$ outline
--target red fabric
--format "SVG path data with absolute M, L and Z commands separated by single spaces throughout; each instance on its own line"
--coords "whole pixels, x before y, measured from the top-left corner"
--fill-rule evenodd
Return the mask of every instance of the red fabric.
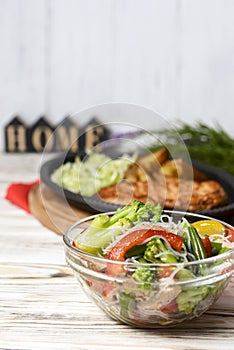
M 26 212 L 31 213 L 29 206 L 28 197 L 30 190 L 39 183 L 39 180 L 37 180 L 31 183 L 14 183 L 9 186 L 6 193 L 5 198 L 14 204 L 21 208 L 25 210 Z

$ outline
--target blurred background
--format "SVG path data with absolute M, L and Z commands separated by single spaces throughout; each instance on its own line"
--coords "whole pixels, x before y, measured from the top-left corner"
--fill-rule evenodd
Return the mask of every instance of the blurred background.
M 203 121 L 214 126 L 218 122 L 232 137 L 234 130 L 233 112 L 234 106 L 234 0 L 0 0 L 0 128 L 2 141 L 4 128 L 14 115 L 19 114 L 26 123 L 33 123 L 42 115 L 46 115 L 51 122 L 58 123 L 66 116 L 97 104 L 113 102 L 127 102 L 147 107 L 156 111 L 170 121 L 180 120 L 188 122 Z M 142 119 L 139 115 L 136 122 L 143 123 Z M 1 142 L 0 148 L 5 148 Z

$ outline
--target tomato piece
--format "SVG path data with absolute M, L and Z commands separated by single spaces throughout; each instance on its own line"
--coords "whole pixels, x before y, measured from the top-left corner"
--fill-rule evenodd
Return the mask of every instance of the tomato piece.
M 125 236 L 117 242 L 109 253 L 105 257 L 106 259 L 118 261 L 124 261 L 124 257 L 127 251 L 131 248 L 136 245 L 141 244 L 147 239 L 155 236 L 159 236 L 165 238 L 169 243 L 172 247 L 178 251 L 181 251 L 183 242 L 183 238 L 173 233 L 161 230 L 147 229 L 142 229 L 138 230 L 132 231 L 127 235 Z M 120 265 L 109 263 L 107 269 L 107 273 L 114 276 L 122 271 L 122 266 Z
M 212 246 L 209 238 L 207 237 L 203 237 L 202 239 L 201 237 L 202 243 L 203 244 L 207 257 L 211 257 L 212 255 Z
M 160 309 L 161 311 L 167 314 L 172 314 L 178 311 L 178 305 L 176 301 L 177 300 L 174 300 L 168 304 L 164 306 Z
M 160 280 L 161 278 L 165 278 L 169 277 L 174 270 L 174 268 L 173 267 L 165 266 L 161 266 L 163 267 L 159 269 L 161 270 L 158 269 L 157 274 L 157 276 Z
M 234 231 L 232 229 L 228 229 L 227 236 L 229 236 L 228 240 L 233 243 L 234 243 Z

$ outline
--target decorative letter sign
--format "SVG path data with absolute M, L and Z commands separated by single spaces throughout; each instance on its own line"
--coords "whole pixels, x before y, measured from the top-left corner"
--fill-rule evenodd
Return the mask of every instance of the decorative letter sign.
M 25 126 L 18 117 L 15 117 L 7 127 L 6 126 L 5 133 L 5 148 L 7 152 L 26 152 L 27 150 L 27 131 Z
M 68 116 L 59 124 L 55 127 L 48 122 L 45 117 L 40 117 L 32 126 L 28 127 L 23 123 L 19 116 L 15 116 L 5 127 L 5 151 L 8 152 L 20 153 L 27 152 L 43 152 L 44 150 L 48 152 L 67 151 L 76 152 L 79 150 L 86 152 L 110 137 L 110 133 L 108 129 L 103 126 L 96 118 L 91 119 L 87 124 L 80 129 L 78 127 Z

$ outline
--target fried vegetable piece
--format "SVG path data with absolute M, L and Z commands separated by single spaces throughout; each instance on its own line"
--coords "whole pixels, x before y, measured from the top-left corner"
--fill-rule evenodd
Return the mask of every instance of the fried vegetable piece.
M 182 178 L 181 179 L 193 180 L 198 181 L 198 182 L 207 180 L 207 176 L 193 167 L 182 159 L 175 159 L 173 160 L 168 160 L 162 164 L 160 171 L 166 176 Z
M 139 164 L 135 163 L 128 168 L 128 169 L 125 174 L 124 179 L 130 182 L 131 183 L 140 182 L 138 181 L 143 182 L 147 180 L 147 176 L 145 171 L 144 170 Z
M 163 147 L 158 150 L 155 151 L 148 155 L 144 156 L 138 158 L 137 163 L 139 166 L 143 168 L 146 172 L 147 173 L 151 173 L 158 170 L 163 163 L 167 160 L 169 156 L 169 150 Z

